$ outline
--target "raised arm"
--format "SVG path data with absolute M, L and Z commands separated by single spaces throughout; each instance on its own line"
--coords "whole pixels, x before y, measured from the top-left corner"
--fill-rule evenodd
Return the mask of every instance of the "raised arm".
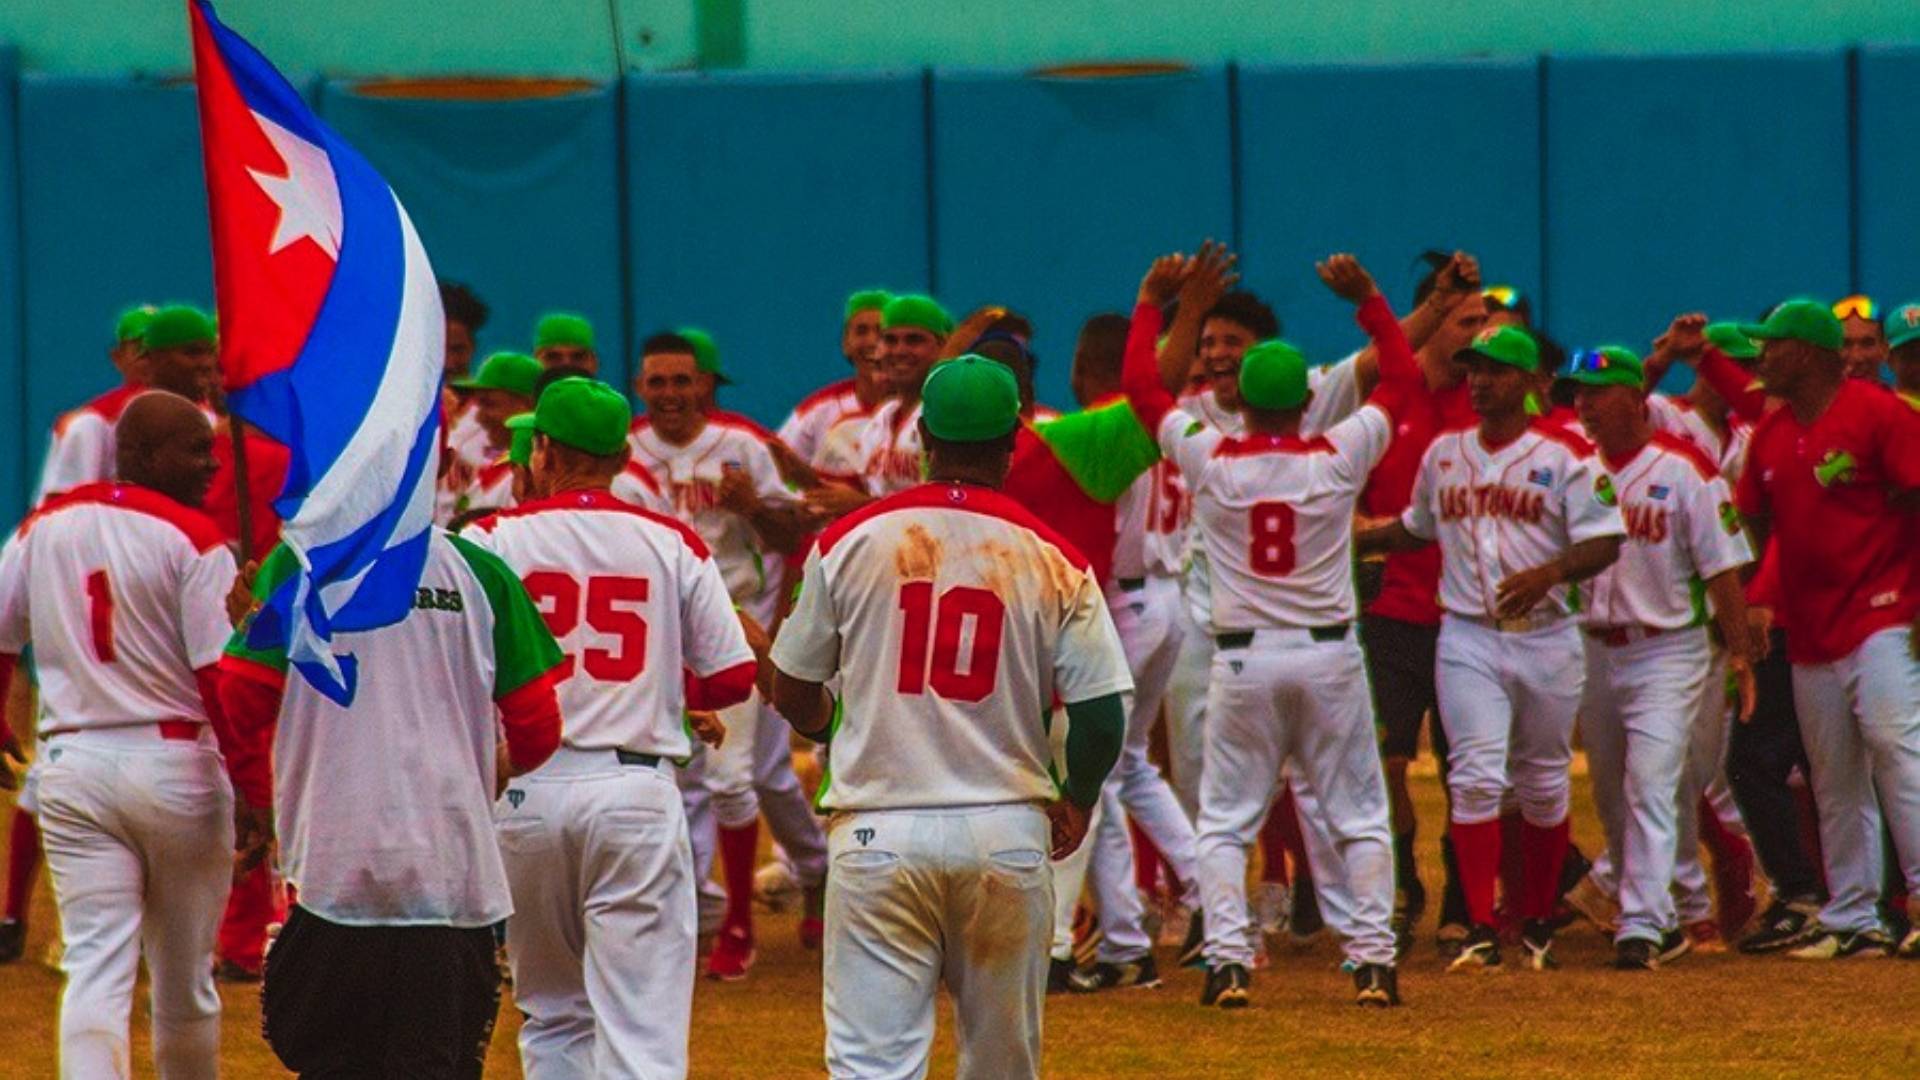
M 1196 355 L 1202 328 L 1207 314 L 1239 279 L 1234 267 L 1237 258 L 1222 245 L 1208 239 L 1188 262 L 1186 279 L 1179 286 L 1176 316 L 1157 352 L 1157 370 L 1162 387 L 1177 398 L 1185 391 Z

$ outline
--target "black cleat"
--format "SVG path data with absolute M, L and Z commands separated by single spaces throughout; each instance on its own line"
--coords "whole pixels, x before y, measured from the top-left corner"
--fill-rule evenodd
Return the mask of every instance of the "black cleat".
M 1401 1002 L 1397 987 L 1397 971 L 1394 967 L 1378 964 L 1364 964 L 1355 970 L 1356 1006 L 1389 1007 L 1399 1006 Z
M 1075 993 L 1090 993 L 1119 988 L 1157 989 L 1161 984 L 1154 957 L 1150 953 L 1135 960 L 1116 962 L 1098 962 L 1091 966 L 1072 973 L 1068 978 L 1068 989 Z
M 1666 931 L 1658 945 L 1658 961 L 1663 966 L 1673 963 L 1690 951 L 1694 944 L 1693 938 L 1682 928 Z
M 1181 968 L 1201 968 L 1206 966 L 1203 954 L 1205 939 L 1203 911 L 1195 910 L 1190 917 L 1186 938 L 1181 946 L 1176 963 Z
M 1760 917 L 1755 930 L 1740 940 L 1737 947 L 1740 952 L 1749 955 L 1771 953 L 1796 948 L 1807 943 L 1822 931 L 1816 920 L 1820 905 L 1810 900 L 1774 901 Z
M 1245 967 L 1237 964 L 1229 964 L 1219 968 L 1210 968 L 1200 1001 L 1202 1006 L 1226 1009 L 1245 1008 L 1249 1003 L 1250 977 Z
M 1077 971 L 1075 964 L 1071 959 L 1050 958 L 1046 994 L 1070 993 L 1073 989 L 1072 980 Z
M 1469 928 L 1465 937 L 1461 940 L 1459 950 L 1446 969 L 1450 972 L 1498 971 L 1502 963 L 1498 934 L 1492 927 L 1477 925 Z
M 0 920 L 0 964 L 9 963 L 19 960 L 24 953 L 26 936 L 24 923 L 14 919 Z
M 1626 938 L 1616 943 L 1615 954 L 1612 964 L 1614 969 L 1625 971 L 1656 971 L 1660 966 L 1658 947 L 1655 943 L 1642 938 Z
M 1535 919 L 1526 921 L 1523 925 L 1521 940 L 1529 969 L 1536 971 L 1558 970 L 1559 964 L 1552 952 L 1555 931 L 1550 922 Z
M 1885 957 L 1893 954 L 1896 944 L 1879 928 L 1855 932 L 1835 931 L 1820 928 L 1816 934 L 1804 944 L 1788 953 L 1791 958 L 1805 960 L 1821 960 L 1859 958 L 1868 959 Z

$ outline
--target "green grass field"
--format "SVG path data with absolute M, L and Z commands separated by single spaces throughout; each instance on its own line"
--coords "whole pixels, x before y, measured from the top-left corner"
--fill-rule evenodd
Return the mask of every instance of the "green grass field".
M 1237 1014 L 1198 1009 L 1199 975 L 1178 971 L 1159 990 L 1128 990 L 1087 998 L 1049 998 L 1046 1019 L 1046 1076 L 1236 1077 L 1385 1075 L 1463 1077 L 1630 1076 L 1920 1076 L 1920 964 L 1886 960 L 1812 964 L 1724 955 L 1687 957 L 1667 971 L 1645 975 L 1616 973 L 1604 967 L 1611 950 L 1591 929 L 1571 928 L 1563 938 L 1561 972 L 1447 976 L 1432 945 L 1430 924 L 1401 976 L 1408 1007 L 1388 1013 L 1354 1008 L 1335 945 L 1275 946 L 1272 969 L 1255 975 L 1253 1007 Z M 726 986 L 702 981 L 696 991 L 691 1067 L 695 1077 L 785 1077 L 823 1074 L 818 959 L 798 948 L 792 917 L 761 915 L 761 959 L 749 980 Z M 52 902 L 43 882 L 27 960 L 0 969 L 0 1078 L 55 1076 L 59 976 L 38 963 L 52 933 Z M 241 1078 L 286 1076 L 260 1039 L 257 987 L 225 985 L 224 1075 Z M 489 1077 L 517 1077 L 516 1015 L 508 1002 L 493 1041 Z M 1430 769 L 1415 778 L 1423 823 L 1438 823 L 1440 791 Z M 1582 781 L 1578 781 L 1576 836 L 1590 850 L 1598 844 Z M 135 1074 L 151 1077 L 142 1003 L 135 1014 Z M 952 1075 L 953 1052 L 944 1011 L 933 1076 Z M 1423 868 L 1437 868 L 1436 828 L 1423 829 Z

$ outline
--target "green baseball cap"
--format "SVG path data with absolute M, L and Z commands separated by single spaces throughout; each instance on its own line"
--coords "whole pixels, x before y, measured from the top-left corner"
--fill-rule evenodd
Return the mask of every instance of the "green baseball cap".
M 693 347 L 697 370 L 713 376 L 717 384 L 728 385 L 733 381 L 721 370 L 717 345 L 709 333 L 697 327 L 682 327 L 675 330 L 675 334 L 684 339 Z
M 543 391 L 533 412 L 516 415 L 505 422 L 509 430 L 537 432 L 564 445 L 595 455 L 604 456 L 615 454 L 625 446 L 632 419 L 631 407 L 623 395 L 600 381 L 575 376 L 555 381 Z
M 1537 372 L 1539 367 L 1539 348 L 1533 337 L 1524 330 L 1513 326 L 1501 326 L 1486 329 L 1480 332 L 1469 345 L 1456 353 L 1454 360 L 1465 361 L 1477 356 L 1518 368 L 1528 373 Z
M 983 442 L 1002 437 L 1017 427 L 1021 406 L 1018 384 L 1008 366 L 976 354 L 970 354 L 935 365 L 927 377 L 922 392 L 923 416 L 930 433 L 948 442 Z
M 856 291 L 849 296 L 845 303 L 843 322 L 849 321 L 856 315 L 865 311 L 882 311 L 893 298 L 891 293 L 883 289 L 864 289 Z
M 1897 306 L 1887 313 L 1883 323 L 1884 331 L 1889 349 L 1920 339 L 1920 302 L 1909 302 Z
M 530 466 L 533 438 L 535 433 L 533 428 L 534 414 L 530 412 L 510 416 L 505 423 L 510 432 L 510 441 L 506 459 L 512 464 L 524 467 Z
M 534 347 L 536 351 L 550 346 L 567 345 L 590 350 L 594 349 L 594 333 L 591 323 L 584 317 L 576 314 L 560 312 L 553 312 L 542 315 L 536 324 L 534 336 Z
M 512 393 L 532 401 L 535 396 L 535 387 L 543 369 L 538 361 L 522 353 L 510 352 L 497 352 L 489 355 L 474 375 L 466 379 L 456 381 L 452 384 L 456 389 L 471 390 L 499 390 Z
M 1758 356 L 1760 349 L 1758 344 L 1742 330 L 1739 324 L 1731 321 L 1709 323 L 1702 331 L 1707 341 L 1727 356 L 1736 359 L 1751 359 Z
M 950 315 L 937 301 L 923 294 L 906 294 L 892 297 L 882 308 L 882 328 L 917 327 L 943 338 L 952 332 L 954 324 Z
M 115 344 L 141 341 L 153 315 L 158 311 L 157 307 L 151 304 L 139 304 L 126 309 L 117 316 L 115 327 Z
M 1644 365 L 1640 357 L 1631 350 L 1621 346 L 1610 345 L 1592 349 L 1577 350 L 1570 358 L 1566 366 L 1559 374 L 1560 380 L 1587 386 L 1612 386 L 1617 385 L 1643 388 L 1645 383 Z
M 195 306 L 183 304 L 161 306 L 151 314 L 141 333 L 141 342 L 145 349 L 166 349 L 199 342 L 213 342 L 217 337 L 217 329 L 212 316 Z
M 1238 378 L 1239 393 L 1244 402 L 1258 408 L 1274 410 L 1296 409 L 1306 400 L 1308 392 L 1307 363 L 1303 354 L 1293 345 L 1278 339 L 1270 339 L 1255 345 L 1244 353 Z
M 1793 299 L 1780 304 L 1761 323 L 1740 325 L 1738 329 L 1748 336 L 1762 341 L 1779 340 L 1797 340 L 1831 351 L 1838 351 L 1843 344 L 1844 332 L 1841 322 L 1826 303 L 1810 299 Z

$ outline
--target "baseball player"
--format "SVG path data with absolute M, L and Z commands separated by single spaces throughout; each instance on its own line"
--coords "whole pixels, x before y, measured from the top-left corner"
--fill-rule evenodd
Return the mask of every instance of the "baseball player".
M 1807 960 L 1884 953 L 1892 946 L 1876 909 L 1882 878 L 1881 822 L 1883 810 L 1914 906 L 1920 887 L 1920 664 L 1914 645 L 1920 593 L 1914 574 L 1912 507 L 1920 495 L 1920 415 L 1871 379 L 1849 378 L 1842 358 L 1843 330 L 1830 308 L 1798 299 L 1778 306 L 1763 323 L 1740 328 L 1764 343 L 1757 370 L 1766 391 L 1785 402 L 1758 423 L 1737 491 L 1739 505 L 1758 544 L 1777 541 L 1781 582 L 1778 617 L 1787 628 L 1794 697 L 1811 772 L 1830 899 L 1818 915 L 1819 932 L 1791 955 Z M 1920 955 L 1920 931 L 1910 931 L 1898 950 L 1904 955 Z
M 1244 885 L 1248 849 L 1280 785 L 1282 767 L 1290 764 L 1305 789 L 1314 793 L 1341 864 L 1348 952 L 1360 1005 L 1398 1005 L 1392 913 L 1394 891 L 1389 813 L 1360 650 L 1350 626 L 1357 613 L 1351 573 L 1351 521 L 1361 490 L 1392 438 L 1394 423 L 1388 408 L 1373 402 L 1309 441 L 1299 434 L 1312 396 L 1304 356 L 1285 342 L 1271 341 L 1246 351 L 1236 381 L 1246 437 L 1231 439 L 1176 408 L 1159 425 L 1162 451 L 1175 460 L 1193 493 L 1195 528 L 1212 570 L 1210 619 L 1217 640 L 1201 788 L 1199 835 L 1200 885 L 1205 908 L 1207 981 L 1200 1003 L 1229 1009 L 1247 1005 L 1253 952 Z M 1331 287 L 1359 305 L 1398 394 L 1417 376 L 1410 351 L 1372 281 L 1350 256 L 1334 256 L 1320 271 Z
M 1495 968 L 1502 962 L 1492 908 L 1502 846 L 1499 820 L 1502 798 L 1511 786 L 1521 809 L 1522 888 L 1516 904 L 1529 966 L 1539 971 L 1554 967 L 1552 915 L 1567 843 L 1572 732 L 1583 680 L 1583 646 L 1568 587 L 1603 570 L 1616 559 L 1626 531 L 1610 485 L 1584 442 L 1549 425 L 1530 423 L 1526 405 L 1539 365 L 1537 345 L 1524 329 L 1502 327 L 1482 331 L 1458 357 L 1468 366 L 1469 397 L 1480 424 L 1436 438 L 1423 459 L 1409 506 L 1399 519 L 1363 532 L 1362 549 L 1409 550 L 1436 539 L 1442 551 L 1441 603 L 1444 613 L 1437 647 L 1436 678 L 1441 713 L 1449 744 L 1450 829 L 1472 927 L 1450 971 Z
M 450 462 L 442 476 L 436 499 L 436 519 L 444 525 L 459 521 L 477 510 L 494 509 L 512 504 L 513 471 L 505 456 L 512 440 L 504 421 L 533 407 L 537 394 L 536 384 L 543 373 L 539 362 L 524 354 L 504 351 L 490 354 L 473 377 L 452 384 L 470 396 L 470 414 L 486 437 L 480 459 L 485 463 L 471 469 L 457 459 Z
M 1580 725 L 1593 779 L 1593 790 L 1620 887 L 1615 967 L 1625 970 L 1653 970 L 1685 953 L 1692 943 L 1675 909 L 1673 891 L 1681 799 L 1696 725 L 1723 723 L 1705 704 L 1722 696 L 1724 683 L 1706 630 L 1707 602 L 1749 699 L 1752 691 L 1746 608 L 1739 570 L 1753 559 L 1725 483 L 1711 461 L 1690 442 L 1654 430 L 1648 411 L 1641 360 L 1627 348 L 1608 346 L 1575 353 L 1561 377 L 1571 387 L 1580 422 L 1596 446 L 1628 531 L 1618 560 L 1591 580 L 1582 618 L 1588 641 Z
M 1895 388 L 1901 397 L 1916 409 L 1920 409 L 1920 343 L 1920 302 L 1910 302 L 1895 308 L 1889 315 L 1887 323 L 1887 337 L 1889 348 L 1888 362 L 1895 376 Z
M 784 485 L 766 443 L 755 432 L 709 415 L 697 403 L 697 361 L 693 345 L 678 334 L 658 334 L 644 342 L 637 389 L 647 409 L 629 434 L 634 459 L 667 495 L 680 519 L 690 525 L 709 548 L 735 602 L 762 627 L 774 624 L 783 568 L 780 552 L 791 548 L 800 532 L 798 502 Z M 709 962 L 709 974 L 722 979 L 744 978 L 754 959 L 751 885 L 758 852 L 758 817 L 764 812 L 776 840 L 795 864 L 801 886 L 813 895 L 801 929 L 803 944 L 816 945 L 821 926 L 817 911 L 826 856 L 825 838 L 793 772 L 785 725 L 762 715 L 765 705 L 757 694 L 721 714 L 731 737 L 704 765 L 719 832 L 720 855 L 728 885 L 727 916 Z
M 861 476 L 867 494 L 878 497 L 918 485 L 922 479 L 918 423 L 923 382 L 954 328 L 953 320 L 935 300 L 920 294 L 895 295 L 881 310 L 881 351 L 893 397 L 878 406 L 863 428 L 857 456 L 861 463 Z
M 881 312 L 892 297 L 885 290 L 867 289 L 850 294 L 845 305 L 841 343 L 841 353 L 854 370 L 853 377 L 828 384 L 800 401 L 777 431 L 779 439 L 806 463 L 816 462 L 829 431 L 845 418 L 872 411 L 884 401 L 889 384 L 881 370 Z
M 923 1076 L 931 1048 L 936 988 L 944 984 L 955 1001 L 961 1078 L 1037 1077 L 1052 892 L 1046 858 L 1077 846 L 1123 737 L 1129 676 L 1099 585 L 1087 562 L 1033 515 L 997 491 L 1009 466 L 1021 407 L 1017 381 L 1004 365 L 972 355 L 936 367 L 926 380 L 918 422 L 930 482 L 875 502 L 828 528 L 807 559 L 799 599 L 773 645 L 776 705 L 803 736 L 830 742 L 831 768 L 819 801 L 833 812 L 824 983 L 828 1067 L 834 1077 Z M 1057 698 L 1067 709 L 1065 798 L 1053 771 L 1045 716 Z M 822 685 L 837 676 L 844 692 L 837 711 Z
M 55 422 L 43 466 L 36 504 L 53 495 L 82 485 L 112 479 L 114 460 L 112 429 L 124 407 L 141 392 L 148 380 L 142 340 L 147 325 L 158 308 L 144 303 L 124 310 L 116 321 L 114 343 L 108 352 L 110 360 L 122 378 L 122 384 L 61 415 Z
M 226 745 L 215 667 L 231 629 L 226 601 L 236 582 L 236 565 L 215 525 L 195 509 L 213 476 L 213 431 L 195 404 L 170 394 L 146 393 L 129 402 L 114 429 L 118 480 L 82 485 L 50 500 L 25 522 L 0 555 L 0 683 L 11 673 L 19 652 L 32 643 L 41 685 L 40 757 L 28 802 L 38 814 L 63 926 L 65 987 L 59 1012 L 62 1077 L 130 1077 L 129 1023 L 136 972 L 143 958 L 151 977 L 153 1055 L 162 1076 L 214 1076 L 217 1071 L 220 1002 L 213 980 L 213 944 L 230 883 L 234 842 L 233 792 L 216 746 Z
M 529 1076 L 685 1076 L 695 956 L 695 880 L 687 826 L 672 768 L 693 752 L 682 709 L 712 710 L 744 702 L 753 687 L 755 664 L 717 566 L 695 532 L 675 520 L 637 509 L 608 490 L 626 464 L 630 410 L 622 395 L 600 383 L 573 377 L 544 391 L 534 413 L 508 420 L 514 429 L 534 432 L 531 500 L 475 523 L 469 534 L 520 575 L 567 655 L 559 695 L 564 724 L 562 746 L 543 766 L 511 783 L 496 810 L 496 825 L 515 909 L 506 929 L 517 1005 L 526 1017 L 519 1036 L 523 1067 Z
M 1842 323 L 1842 343 L 1839 351 L 1849 377 L 1878 381 L 1889 351 L 1889 343 L 1872 297 L 1855 293 L 1836 302 L 1831 307 L 1832 312 Z
M 599 361 L 595 347 L 594 328 L 584 316 L 565 312 L 548 312 L 539 318 L 535 324 L 533 356 L 543 368 L 566 367 L 582 369 L 590 376 L 598 375 Z

